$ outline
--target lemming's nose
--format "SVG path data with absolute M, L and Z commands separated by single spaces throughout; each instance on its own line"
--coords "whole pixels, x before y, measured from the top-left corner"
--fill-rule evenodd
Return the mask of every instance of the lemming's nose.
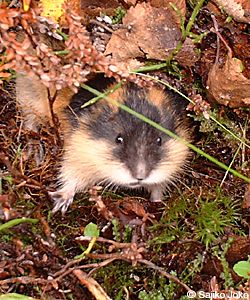
M 145 179 L 146 177 L 146 167 L 144 162 L 139 162 L 136 169 L 136 176 L 135 176 L 138 181 L 141 181 Z
M 146 178 L 135 178 L 139 181 L 141 181 Z

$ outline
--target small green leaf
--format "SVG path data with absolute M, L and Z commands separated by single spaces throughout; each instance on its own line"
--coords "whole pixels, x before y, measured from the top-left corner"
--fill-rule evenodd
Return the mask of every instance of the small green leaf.
M 0 296 L 0 300 L 37 300 L 34 298 L 23 295 L 14 293 L 7 293 L 9 294 L 5 294 Z
M 238 63 L 240 68 L 240 72 L 243 72 L 245 68 L 243 62 L 240 60 L 236 58 L 234 58 L 232 59 Z
M 250 279 L 250 262 L 246 261 L 241 261 L 237 263 L 236 263 L 233 268 L 233 269 L 237 274 L 238 275 L 246 279 Z
M 99 229 L 98 229 L 97 225 L 91 222 L 92 223 L 90 223 L 85 227 L 84 232 L 84 236 L 93 237 L 99 237 L 100 233 Z

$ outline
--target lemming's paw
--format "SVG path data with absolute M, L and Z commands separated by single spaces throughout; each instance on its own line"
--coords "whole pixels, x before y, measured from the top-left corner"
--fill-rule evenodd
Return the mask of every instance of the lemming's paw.
M 74 195 L 69 196 L 67 193 L 60 191 L 56 191 L 54 192 L 49 192 L 48 191 L 49 195 L 54 202 L 54 207 L 52 211 L 52 213 L 56 213 L 57 211 L 61 210 L 62 214 L 64 215 L 68 208 L 71 204 L 73 201 L 73 199 Z
M 41 142 L 33 139 L 31 138 L 29 142 L 28 141 L 27 149 L 25 149 L 24 153 L 23 151 L 25 159 L 28 160 L 32 159 L 34 160 L 37 167 L 39 167 L 44 161 L 45 154 L 44 152 L 44 148 Z
M 151 190 L 150 201 L 155 202 L 162 202 L 163 194 L 163 192 L 161 188 L 156 186 L 156 187 L 151 188 Z

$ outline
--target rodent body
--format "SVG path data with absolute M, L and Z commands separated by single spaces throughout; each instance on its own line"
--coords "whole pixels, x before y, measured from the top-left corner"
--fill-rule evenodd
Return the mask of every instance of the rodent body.
M 59 91 L 52 107 L 59 119 L 64 137 L 64 152 L 59 174 L 59 190 L 49 193 L 55 204 L 53 212 L 60 210 L 64 213 L 72 202 L 75 194 L 79 192 L 85 192 L 95 184 L 99 184 L 105 187 L 123 187 L 131 189 L 145 189 L 151 193 L 151 200 L 155 201 L 160 200 L 167 187 L 183 169 L 189 153 L 187 146 L 165 134 L 106 100 L 102 99 L 93 105 L 82 108 L 80 107 L 95 96 L 91 93 L 82 89 L 75 95 L 68 89 Z M 155 86 L 145 87 L 140 87 L 132 83 L 126 83 L 107 96 L 127 106 L 173 132 L 179 136 L 189 141 L 190 137 L 189 130 L 185 120 L 185 106 L 180 98 L 175 94 Z M 23 113 L 26 128 L 37 131 L 39 123 L 51 122 L 51 112 L 49 108 L 48 93 L 47 89 L 38 78 L 30 78 L 25 75 L 20 75 L 17 79 L 16 85 L 17 95 L 17 102 Z M 111 80 L 98 75 L 93 79 L 86 83 L 99 91 L 105 91 L 111 86 Z
M 85 192 L 95 184 L 99 184 L 108 187 L 123 187 L 131 189 L 145 189 L 151 193 L 151 200 L 155 201 L 160 200 L 167 186 L 173 181 L 183 168 L 188 156 L 188 149 L 186 145 L 170 137 L 106 100 L 102 99 L 95 104 L 83 109 L 79 107 L 94 96 L 85 90 L 81 90 L 71 98 L 70 107 L 59 112 L 60 118 L 65 120 L 64 131 L 65 137 L 64 154 L 61 166 L 59 178 L 60 188 L 54 192 L 50 192 L 50 196 L 55 201 L 54 212 L 60 210 L 64 213 L 72 202 L 75 194 L 79 192 Z M 146 88 L 139 87 L 132 83 L 127 83 L 107 96 L 127 106 L 187 140 L 190 138 L 186 124 L 183 118 L 184 105 L 179 104 L 175 94 L 153 86 Z M 105 90 L 109 85 L 109 80 L 104 80 L 104 85 L 100 84 L 100 80 L 94 79 L 87 84 L 101 91 Z

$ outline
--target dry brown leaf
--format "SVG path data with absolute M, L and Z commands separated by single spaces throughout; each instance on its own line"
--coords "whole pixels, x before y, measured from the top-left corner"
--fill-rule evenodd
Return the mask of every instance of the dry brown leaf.
M 100 16 L 100 14 L 114 15 L 115 9 L 121 6 L 120 1 L 116 0 L 101 0 L 103 1 L 97 0 L 81 0 L 81 9 L 84 14 L 88 17 L 92 17 Z
M 218 64 L 214 64 L 210 71 L 208 75 L 207 86 L 208 94 L 218 102 L 221 104 L 234 108 L 244 106 L 250 106 L 250 79 L 246 78 L 242 73 L 243 68 L 242 63 L 238 58 L 234 58 L 229 54 L 225 63 L 222 67 Z
M 126 60 L 132 58 L 136 58 L 141 57 L 149 59 L 165 60 L 176 47 L 181 38 L 181 32 L 175 20 L 174 15 L 176 14 L 173 9 L 161 8 L 152 7 L 149 3 L 141 3 L 129 9 L 126 15 L 123 19 L 124 28 L 117 30 L 112 36 L 106 48 L 106 54 L 112 54 L 113 58 L 120 61 Z
M 225 10 L 228 15 L 230 15 L 236 20 L 240 22 L 250 23 L 250 1 L 248 0 L 215 0 L 216 3 Z
M 186 13 L 186 1 L 184 0 L 150 0 L 150 4 L 154 7 L 158 7 L 159 8 L 163 7 L 167 8 L 171 8 L 171 6 L 172 5 L 174 5 L 179 11 L 181 15 L 181 16 L 185 17 Z M 171 3 L 171 5 L 169 4 Z
M 234 240 L 228 250 L 226 256 L 227 262 L 232 265 L 234 264 L 238 261 L 247 259 L 248 255 L 250 252 L 250 237 L 248 236 L 234 236 Z
M 246 192 L 245 193 L 243 202 L 242 207 L 244 209 L 249 209 L 250 207 L 250 184 L 249 184 L 246 189 Z
M 199 58 L 198 54 L 195 51 L 195 49 L 197 49 L 193 42 L 191 38 L 186 38 L 183 44 L 182 48 L 177 54 L 175 57 L 176 60 L 183 66 L 192 67 L 195 63 Z
M 137 1 L 138 0 L 124 0 L 125 3 L 131 6 L 131 5 L 134 6 L 136 5 Z

